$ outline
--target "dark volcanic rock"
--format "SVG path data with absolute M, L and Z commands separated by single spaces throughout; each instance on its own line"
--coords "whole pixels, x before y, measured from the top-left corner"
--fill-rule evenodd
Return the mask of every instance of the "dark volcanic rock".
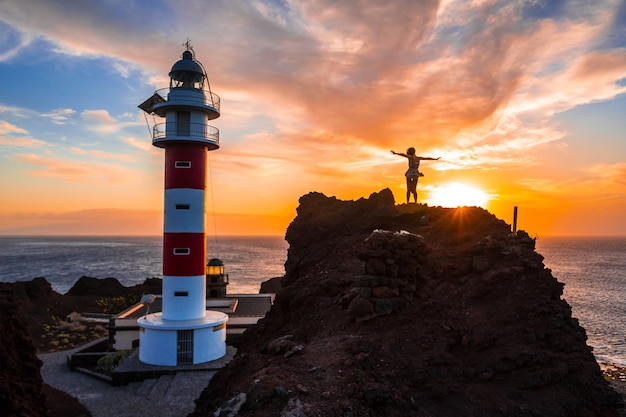
M 121 296 L 127 294 L 128 289 L 124 286 L 115 278 L 107 278 L 101 279 L 84 276 L 77 281 L 67 293 L 67 295 L 82 296 L 97 296 L 101 297 L 112 296 Z
M 11 284 L 0 283 L 0 333 L 3 341 L 0 345 L 0 408 L 4 416 L 48 416 L 43 391 L 43 382 L 39 372 L 41 361 L 37 358 L 35 349 L 28 333 L 24 314 L 17 300 L 15 293 Z
M 193 416 L 213 415 L 220 405 L 233 398 L 248 398 L 236 415 L 261 417 L 283 415 L 316 416 L 530 416 L 537 417 L 578 416 L 617 417 L 622 398 L 605 381 L 586 341 L 585 332 L 571 316 L 571 308 L 561 297 L 563 287 L 543 265 L 543 258 L 534 251 L 534 240 L 523 232 L 511 237 L 509 225 L 480 208 L 443 209 L 417 205 L 395 205 L 390 190 L 384 190 L 366 199 L 345 202 L 316 193 L 305 195 L 285 236 L 290 244 L 283 286 L 266 318 L 244 334 L 243 342 L 234 360 L 217 373 L 199 399 Z M 295 355 L 275 348 L 276 340 L 287 340 L 299 349 Z
M 119 282 L 116 278 L 97 278 L 82 276 L 69 290 L 66 295 L 72 296 L 89 297 L 111 297 L 126 296 L 130 294 L 161 294 L 162 290 L 162 280 L 159 278 L 148 278 L 141 284 L 135 285 L 130 287 L 126 287 Z
M 275 293 L 279 292 L 282 287 L 282 281 L 283 277 L 276 277 L 265 281 L 261 283 L 259 293 L 262 294 Z

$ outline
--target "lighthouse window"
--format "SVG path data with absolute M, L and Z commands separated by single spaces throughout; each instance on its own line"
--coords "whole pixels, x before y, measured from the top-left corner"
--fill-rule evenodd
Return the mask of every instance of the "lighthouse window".
M 175 161 L 175 168 L 191 168 L 191 161 Z
M 174 254 L 177 255 L 189 255 L 190 253 L 190 248 L 174 248 Z
M 175 297 L 187 297 L 188 295 L 188 291 L 175 291 L 174 294 Z
M 176 210 L 189 210 L 190 208 L 190 204 L 175 204 Z

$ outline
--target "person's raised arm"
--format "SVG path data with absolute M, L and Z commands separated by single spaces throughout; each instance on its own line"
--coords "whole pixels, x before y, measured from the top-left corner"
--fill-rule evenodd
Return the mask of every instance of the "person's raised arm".
M 436 158 L 428 157 L 418 157 L 422 160 L 439 160 L 440 158 L 441 157 Z
M 407 157 L 409 156 L 403 153 L 398 153 L 392 150 L 391 149 L 391 153 L 395 155 L 404 156 L 402 157 Z

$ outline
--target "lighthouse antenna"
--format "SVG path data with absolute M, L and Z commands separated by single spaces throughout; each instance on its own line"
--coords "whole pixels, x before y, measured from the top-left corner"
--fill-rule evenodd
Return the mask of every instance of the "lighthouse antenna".
M 186 49 L 187 51 L 191 51 L 192 53 L 193 58 L 195 59 L 195 52 L 191 44 L 191 41 L 188 37 L 187 40 L 183 45 Z

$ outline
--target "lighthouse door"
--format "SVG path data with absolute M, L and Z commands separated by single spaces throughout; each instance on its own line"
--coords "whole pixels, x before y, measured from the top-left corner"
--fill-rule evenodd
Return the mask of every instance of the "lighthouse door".
M 193 359 L 194 353 L 193 349 L 194 341 L 194 330 L 177 330 L 177 365 L 193 364 Z
M 177 122 L 176 127 L 177 125 L 177 136 L 190 136 L 190 112 L 186 111 L 181 111 L 176 113 Z

